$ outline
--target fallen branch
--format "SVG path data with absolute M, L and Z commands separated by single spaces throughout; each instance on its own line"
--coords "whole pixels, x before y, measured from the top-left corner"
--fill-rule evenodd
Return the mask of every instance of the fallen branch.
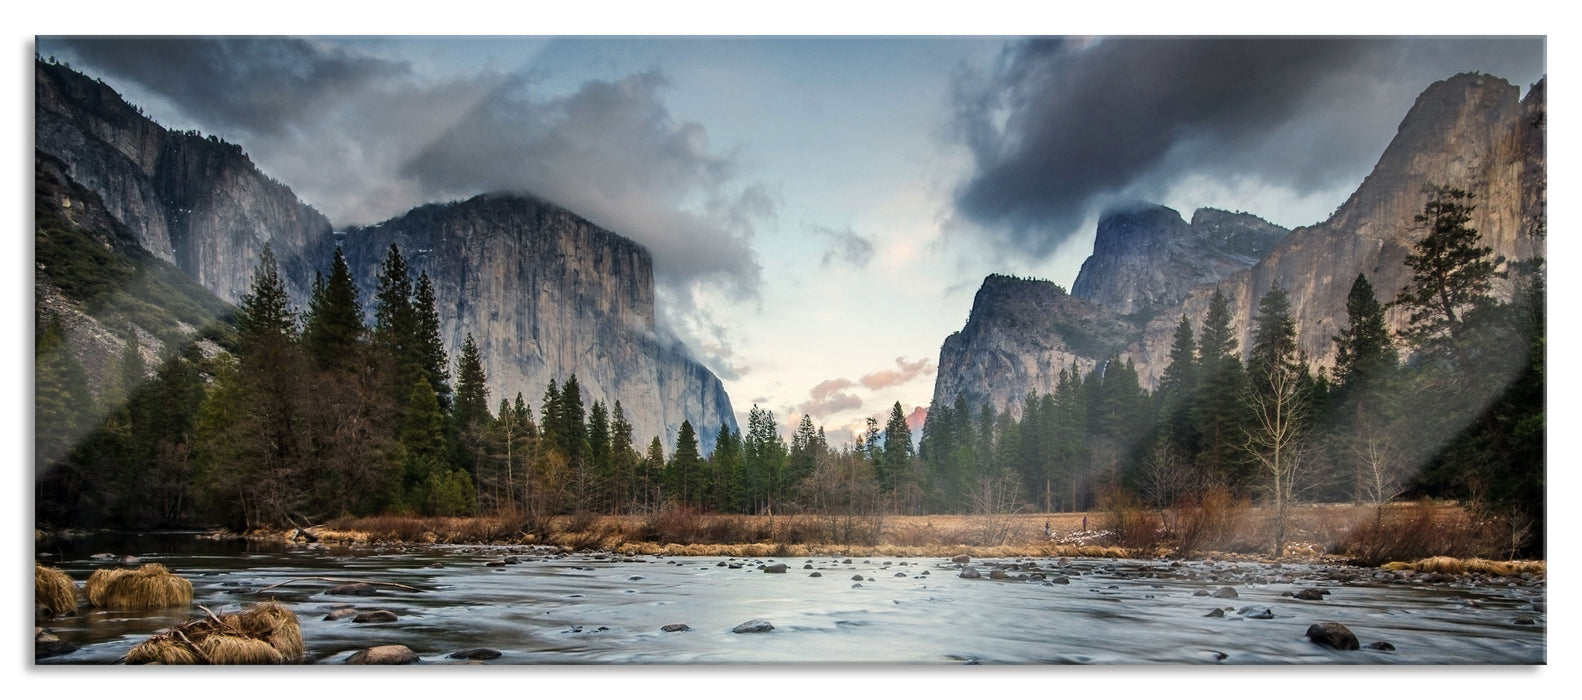
M 292 579 L 263 588 L 258 591 L 260 593 L 295 582 L 307 580 L 325 581 L 335 583 L 360 583 L 369 585 L 394 587 L 416 592 L 423 592 L 422 589 L 395 583 L 363 580 L 341 579 L 325 577 L 301 577 Z

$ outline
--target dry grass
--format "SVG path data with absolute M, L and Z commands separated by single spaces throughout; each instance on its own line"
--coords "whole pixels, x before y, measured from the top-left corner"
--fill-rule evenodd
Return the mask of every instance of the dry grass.
M 1523 574 L 1546 575 L 1546 563 L 1541 561 L 1495 561 L 1479 558 L 1460 559 L 1446 556 L 1434 556 L 1411 562 L 1392 562 L 1384 564 L 1381 568 L 1394 571 L 1410 570 L 1420 573 L 1438 573 L 1455 575 L 1478 574 L 1493 576 L 1517 576 Z
M 75 613 L 77 609 L 77 587 L 69 576 L 59 569 L 43 566 L 35 563 L 35 599 L 36 607 L 41 608 L 51 617 Z
M 212 614 L 187 622 L 165 633 L 152 637 L 130 650 L 125 658 L 127 664 L 201 665 L 279 664 L 301 661 L 303 653 L 303 644 L 297 617 L 287 608 L 277 603 L 269 602 L 256 605 L 240 613 L 220 617 Z
M 384 542 L 480 544 L 549 544 L 575 551 L 600 550 L 636 555 L 772 557 L 805 556 L 1042 556 L 1094 557 L 1203 556 L 1267 559 L 1274 527 L 1266 510 L 1225 492 L 1209 492 L 1200 499 L 1157 512 L 1130 500 L 1111 499 L 1106 510 L 1084 513 L 978 515 L 866 516 L 859 541 L 833 539 L 828 516 L 804 515 L 757 516 L 704 513 L 688 509 L 669 509 L 646 516 L 559 516 L 552 518 L 424 518 L 395 516 L 339 520 L 312 531 L 325 540 L 357 544 Z M 1367 505 L 1323 504 L 1292 508 L 1284 558 L 1344 557 L 1363 563 L 1415 560 L 1435 556 L 1500 560 L 1501 528 L 1474 521 L 1463 507 L 1443 503 L 1388 505 L 1381 511 Z
M 189 605 L 192 600 L 192 587 L 190 581 L 170 573 L 162 564 L 150 563 L 135 569 L 101 569 L 94 572 L 86 583 L 86 595 L 91 605 L 101 608 L 134 611 L 159 609 Z

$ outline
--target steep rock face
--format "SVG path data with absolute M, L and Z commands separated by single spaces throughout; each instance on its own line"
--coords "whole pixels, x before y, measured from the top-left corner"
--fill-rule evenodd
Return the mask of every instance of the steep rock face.
M 1190 226 L 1175 210 L 1155 204 L 1135 203 L 1110 209 L 1099 218 L 1093 253 L 1084 263 L 1072 287 L 1072 295 L 1093 302 L 1122 315 L 1148 315 L 1179 303 L 1193 287 L 1219 280 L 1254 265 L 1289 231 L 1252 215 L 1205 208 L 1195 211 Z
M 59 65 L 35 62 L 35 148 L 62 161 L 70 178 L 98 194 L 108 212 L 132 230 L 145 250 L 183 270 L 222 299 L 235 304 L 246 292 L 264 244 L 272 244 L 293 300 L 305 301 L 316 261 L 310 256 L 328 240 L 331 225 L 323 215 L 299 200 L 289 188 L 263 175 L 237 146 L 189 132 L 172 132 L 147 119 L 110 87 Z
M 464 204 L 422 207 L 388 223 L 354 230 L 344 237 L 346 250 L 366 295 L 371 293 L 388 244 L 396 241 L 417 271 L 426 271 L 434 281 L 447 349 L 453 361 L 466 334 L 471 333 L 481 349 L 494 400 L 521 392 L 536 408 L 547 381 L 576 374 L 591 400 L 620 400 L 642 443 L 658 434 L 669 448 L 682 420 L 691 420 L 705 449 L 710 449 L 722 423 L 737 429 L 730 403 L 719 379 L 676 344 L 662 341 L 656 333 L 651 258 L 641 247 L 557 207 L 525 198 L 481 197 Z M 178 268 L 222 300 L 235 304 L 248 290 L 264 244 L 271 244 L 293 305 L 306 307 L 314 271 L 327 271 L 337 241 L 327 220 L 284 185 L 262 174 L 238 146 L 190 132 L 171 132 L 150 120 L 107 85 L 59 65 L 35 61 L 35 141 L 40 157 L 56 164 L 62 178 L 81 185 L 144 251 Z M 39 292 L 52 309 L 60 308 L 58 295 Z
M 1098 360 L 1120 350 L 1136 334 L 1137 328 L 1111 311 L 1068 294 L 1052 282 L 994 275 L 985 279 L 975 298 L 970 317 L 962 331 L 950 335 L 942 345 L 933 400 L 936 405 L 951 405 L 959 394 L 974 412 L 985 404 L 1019 417 L 1024 395 L 1031 390 L 1049 394 L 1057 386 L 1060 370 L 1074 365 L 1082 372 L 1090 371 Z
M 934 400 L 951 402 L 959 392 L 975 407 L 986 401 L 1000 408 L 1014 408 L 1026 390 L 1049 391 L 1061 365 L 1074 361 L 1086 369 L 1106 356 L 1104 349 L 1070 344 L 1059 328 L 1080 319 L 1107 319 L 1109 328 L 1122 335 L 1130 322 L 1147 319 L 1143 328 L 1132 327 L 1123 355 L 1135 361 L 1144 386 L 1153 389 L 1166 366 L 1175 328 L 1183 314 L 1200 327 L 1215 288 L 1228 295 L 1241 351 L 1247 352 L 1257 300 L 1277 283 L 1289 293 L 1300 349 L 1318 366 L 1334 365 L 1333 337 L 1346 322 L 1345 299 L 1358 272 L 1368 275 L 1381 302 L 1389 303 L 1410 279 L 1403 260 L 1427 232 L 1412 219 L 1423 210 L 1426 183 L 1447 184 L 1474 192 L 1476 207 L 1471 222 L 1497 254 L 1516 261 L 1542 255 L 1547 186 L 1545 81 L 1540 80 L 1520 101 L 1519 88 L 1492 76 L 1464 73 L 1429 86 L 1402 121 L 1397 134 L 1363 184 L 1327 221 L 1286 233 L 1254 216 L 1199 209 L 1189 226 L 1172 210 L 1157 206 L 1131 207 L 1108 213 L 1100 224 L 1093 255 L 1085 263 L 1072 292 L 1095 303 L 1080 305 L 1058 293 L 1058 286 L 991 277 L 980 291 L 967 326 L 943 343 Z M 1406 313 L 1390 308 L 1386 320 L 1395 331 L 1405 326 Z M 1496 293 L 1509 299 L 1509 284 L 1497 284 Z
M 1346 322 L 1345 301 L 1357 273 L 1367 274 L 1381 302 L 1388 303 L 1410 281 L 1404 259 L 1427 231 L 1413 220 L 1427 201 L 1422 188 L 1429 183 L 1457 186 L 1474 193 L 1476 207 L 1470 222 L 1496 254 L 1515 260 L 1542 254 L 1544 247 L 1539 231 L 1546 207 L 1545 106 L 1542 80 L 1520 101 L 1518 87 L 1498 78 L 1479 74 L 1461 74 L 1429 86 L 1404 118 L 1395 137 L 1363 184 L 1326 222 L 1297 229 L 1277 244 L 1258 264 L 1217 284 L 1232 302 L 1233 321 L 1245 353 L 1257 302 L 1275 283 L 1289 292 L 1300 348 L 1318 366 L 1334 365 L 1334 337 Z M 1164 370 L 1174 329 L 1182 313 L 1200 324 L 1216 284 L 1195 288 L 1181 304 L 1149 322 L 1142 338 L 1127 351 L 1136 361 L 1145 384 L 1152 386 Z M 1386 320 L 1393 331 L 1406 327 L 1406 313 L 1401 309 L 1389 309 Z M 1496 288 L 1499 295 L 1509 298 L 1509 284 Z
M 370 311 L 379 268 L 393 243 L 401 249 L 415 275 L 426 272 L 434 285 L 443 336 L 453 360 L 469 332 L 480 350 L 495 400 L 520 393 L 536 406 L 549 380 L 560 382 L 575 372 L 588 401 L 620 402 L 643 445 L 656 434 L 670 448 L 682 421 L 690 419 L 708 450 L 722 424 L 736 428 L 731 403 L 718 378 L 676 346 L 662 341 L 656 331 L 651 255 L 644 248 L 559 207 L 526 196 L 491 194 L 452 204 L 423 206 L 381 224 L 347 229 L 340 243 Z

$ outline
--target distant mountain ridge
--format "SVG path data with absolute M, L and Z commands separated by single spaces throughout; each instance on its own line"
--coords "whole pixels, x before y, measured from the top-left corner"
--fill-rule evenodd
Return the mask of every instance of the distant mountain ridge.
M 192 132 L 170 131 L 150 120 L 107 85 L 58 64 L 35 60 L 35 144 L 40 155 L 58 163 L 63 177 L 95 194 L 105 209 L 151 256 L 174 265 L 224 302 L 237 303 L 249 289 L 264 245 L 272 246 L 293 304 L 305 308 L 314 273 L 327 270 L 337 244 L 344 248 L 367 301 L 383 258 L 392 242 L 434 282 L 447 352 L 454 361 L 467 333 L 479 343 L 494 401 L 520 393 L 535 407 L 548 381 L 576 374 L 590 401 L 621 402 L 641 442 L 657 435 L 670 448 L 681 421 L 691 420 L 707 450 L 722 424 L 737 430 L 731 403 L 719 379 L 678 344 L 661 342 L 656 331 L 651 257 L 641 246 L 554 205 L 524 196 L 485 195 L 460 203 L 425 205 L 381 224 L 335 233 L 329 220 L 284 185 L 261 173 L 239 146 Z
M 1403 259 L 1426 232 L 1412 222 L 1425 203 L 1424 186 L 1434 182 L 1472 191 L 1477 207 L 1470 223 L 1497 254 L 1516 261 L 1542 255 L 1547 188 L 1545 79 L 1537 82 L 1523 98 L 1516 86 L 1493 76 L 1467 72 L 1432 84 L 1420 95 L 1367 179 L 1326 221 L 1287 232 L 1254 216 L 1200 208 L 1189 225 L 1167 207 L 1144 203 L 1113 209 L 1101 219 L 1093 253 L 1085 262 L 1071 291 L 1089 305 L 1060 301 L 1054 284 L 1023 284 L 1011 299 L 998 275 L 985 279 L 966 327 L 942 343 L 934 400 L 948 402 L 961 393 L 975 409 L 985 400 L 999 410 L 1012 409 L 1026 391 L 1051 392 L 1058 378 L 1045 371 L 986 371 L 985 357 L 994 357 L 998 367 L 1049 367 L 1071 362 L 1086 368 L 1114 353 L 1136 363 L 1143 386 L 1152 388 L 1167 365 L 1172 336 L 1183 314 L 1199 328 L 1216 288 L 1231 300 L 1232 322 L 1243 354 L 1250 348 L 1251 319 L 1259 299 L 1277 283 L 1289 293 L 1301 352 L 1321 368 L 1334 364 L 1334 337 L 1346 320 L 1345 299 L 1358 272 L 1368 275 L 1382 303 L 1392 300 L 1410 277 Z M 1077 319 L 1114 329 L 1126 339 L 1079 352 L 1061 327 Z M 1391 308 L 1386 317 L 1392 331 L 1405 326 L 1405 313 Z M 1509 299 L 1509 284 L 1495 291 Z

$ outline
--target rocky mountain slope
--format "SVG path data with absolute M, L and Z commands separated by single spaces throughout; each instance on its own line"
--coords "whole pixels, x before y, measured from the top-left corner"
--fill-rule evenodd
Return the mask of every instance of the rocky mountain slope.
M 285 186 L 262 173 L 238 146 L 192 132 L 170 131 L 150 120 L 107 85 L 57 64 L 35 61 L 35 143 L 40 156 L 56 164 L 62 179 L 80 185 L 145 253 L 180 270 L 225 302 L 236 303 L 248 289 L 264 244 L 272 246 L 294 304 L 305 307 L 314 271 L 325 271 L 340 238 L 364 290 L 371 290 L 389 242 L 396 242 L 416 270 L 426 271 L 434 283 L 448 351 L 454 360 L 467 333 L 479 343 L 495 399 L 521 392 L 536 406 L 548 381 L 576 373 L 591 400 L 620 401 L 642 442 L 658 434 L 669 447 L 682 420 L 691 420 L 708 446 L 722 422 L 736 428 L 731 405 L 718 378 L 679 346 L 657 340 L 651 258 L 641 247 L 553 205 L 526 198 L 485 196 L 459 204 L 423 207 L 386 223 L 336 235 L 329 221 Z
M 1151 316 L 1180 302 L 1196 286 L 1216 282 L 1257 263 L 1289 231 L 1252 215 L 1205 208 L 1196 210 L 1189 225 L 1174 209 L 1142 202 L 1112 208 L 1100 216 L 1092 255 L 1085 261 L 1071 289 L 1072 295 L 1093 302 L 1121 315 Z
M 985 403 L 1019 416 L 1024 394 L 1030 387 L 1047 394 L 1056 386 L 1061 369 L 1074 366 L 1084 373 L 1092 369 L 1097 359 L 1119 351 L 1136 335 L 1137 326 L 1105 308 L 1066 293 L 1064 289 L 1048 281 L 993 274 L 985 279 L 975 298 L 972 311 L 963 330 L 950 335 L 942 346 L 933 400 L 936 405 L 953 403 L 959 394 L 975 412 Z
M 341 246 L 363 294 L 365 308 L 371 308 L 378 271 L 392 242 L 402 250 L 415 277 L 421 271 L 431 278 L 442 319 L 441 335 L 451 348 L 459 348 L 469 332 L 479 348 L 496 399 L 520 392 L 535 405 L 550 380 L 562 381 L 574 372 L 589 401 L 619 402 L 643 443 L 656 434 L 669 446 L 684 419 L 692 421 L 707 449 L 724 423 L 736 428 L 730 400 L 717 376 L 688 357 L 685 348 L 661 341 L 656 324 L 652 259 L 647 250 L 560 207 L 527 196 L 490 194 L 451 204 L 422 206 L 387 222 L 345 230 Z
M 1351 197 L 1326 221 L 1282 234 L 1280 229 L 1249 215 L 1199 209 L 1189 226 L 1167 207 L 1135 205 L 1108 213 L 1101 222 L 1093 254 L 1084 264 L 1072 292 L 1093 304 L 1049 303 L 1052 291 L 1024 285 L 1013 293 L 1027 298 L 1008 300 L 1004 284 L 991 275 L 978 295 L 967 328 L 944 341 L 934 400 L 952 401 L 958 392 L 974 402 L 986 398 L 1003 410 L 1028 390 L 1051 391 L 1058 373 L 987 368 L 1039 367 L 1069 361 L 1092 364 L 1113 347 L 1077 349 L 1065 333 L 1070 321 L 1104 319 L 1113 332 L 1128 334 L 1122 356 L 1135 360 L 1143 383 L 1151 389 L 1165 368 L 1174 331 L 1182 314 L 1200 324 L 1215 287 L 1229 296 L 1240 348 L 1246 352 L 1256 301 L 1277 283 L 1289 292 L 1300 348 L 1318 366 L 1334 364 L 1333 337 L 1346 320 L 1345 301 L 1357 273 L 1367 274 L 1383 302 L 1389 302 L 1410 278 L 1403 259 L 1427 231 L 1412 222 L 1425 203 L 1424 186 L 1429 183 L 1450 185 L 1473 191 L 1477 207 L 1471 222 L 1497 254 L 1516 261 L 1542 254 L 1546 200 L 1545 83 L 1540 80 L 1523 99 L 1517 86 L 1489 75 L 1463 74 L 1429 85 L 1402 121 L 1397 133 L 1370 174 Z M 1386 319 L 1394 330 L 1404 326 L 1406 314 L 1392 309 Z M 1509 298 L 1509 285 L 1497 291 Z

